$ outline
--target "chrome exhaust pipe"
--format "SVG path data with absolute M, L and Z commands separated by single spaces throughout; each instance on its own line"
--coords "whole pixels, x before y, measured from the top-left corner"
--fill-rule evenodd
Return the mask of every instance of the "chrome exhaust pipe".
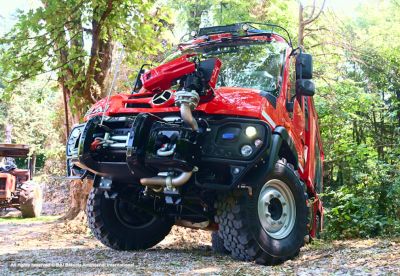
M 168 176 L 166 177 L 162 177 L 158 176 L 149 178 L 142 178 L 140 179 L 140 183 L 145 186 L 157 186 L 174 187 L 178 187 L 184 185 L 191 177 L 193 173 L 193 171 L 189 171 L 191 172 L 182 172 L 179 176 L 175 177 Z
M 185 124 L 186 124 L 191 127 L 193 131 L 198 131 L 198 125 L 195 119 L 192 114 L 192 111 L 196 108 L 198 104 L 200 99 L 199 94 L 195 91 L 190 91 L 180 90 L 182 91 L 178 91 L 174 94 L 175 96 L 175 102 L 178 107 L 180 107 L 180 114 Z
M 192 114 L 192 111 L 188 103 L 182 103 L 180 107 L 180 114 L 184 122 L 191 127 L 194 131 L 198 131 L 198 126 L 197 122 L 194 118 Z

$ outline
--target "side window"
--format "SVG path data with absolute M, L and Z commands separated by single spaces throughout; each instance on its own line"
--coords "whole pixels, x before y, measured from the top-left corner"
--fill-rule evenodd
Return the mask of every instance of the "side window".
M 317 193 L 321 193 L 322 191 L 322 164 L 320 155 L 320 151 L 318 139 L 316 137 L 315 150 L 315 171 L 314 180 L 315 188 Z
M 289 78 L 286 103 L 286 107 L 289 115 L 292 120 L 293 118 L 294 103 L 295 89 L 296 76 L 295 69 L 295 60 L 297 60 L 293 57 L 290 58 L 289 73 Z

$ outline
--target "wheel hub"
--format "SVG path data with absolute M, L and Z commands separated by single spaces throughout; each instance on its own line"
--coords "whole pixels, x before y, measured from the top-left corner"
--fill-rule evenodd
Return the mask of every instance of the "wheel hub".
M 114 202 L 114 208 L 117 219 L 125 226 L 130 228 L 137 229 L 144 228 L 154 222 L 154 220 L 157 218 L 142 209 L 138 208 L 132 203 L 124 200 L 116 199 Z
M 267 182 L 260 191 L 258 202 L 258 213 L 260 222 L 264 230 L 273 238 L 278 239 L 282 239 L 288 236 L 291 232 L 294 226 L 296 217 L 296 208 L 293 195 L 289 187 L 283 182 L 277 179 L 272 179 Z

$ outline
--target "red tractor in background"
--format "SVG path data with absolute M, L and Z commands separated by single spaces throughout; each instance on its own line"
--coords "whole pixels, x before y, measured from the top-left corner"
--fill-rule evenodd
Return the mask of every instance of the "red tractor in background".
M 42 209 L 42 191 L 40 186 L 32 181 L 32 178 L 34 170 L 34 158 L 29 158 L 29 148 L 27 145 L 15 144 L 0 144 L 0 209 L 15 208 L 21 211 L 23 218 L 39 217 Z M 13 158 L 28 158 L 28 164 L 28 169 L 18 169 L 14 162 Z
M 266 264 L 277 264 L 296 256 L 306 241 L 318 236 L 323 220 L 323 208 L 319 196 L 322 190 L 322 171 L 323 153 L 317 118 L 312 97 L 315 89 L 312 80 L 312 57 L 299 49 L 293 49 L 290 37 L 286 30 L 274 24 L 252 23 L 246 22 L 231 25 L 202 28 L 192 40 L 179 45 L 179 49 L 161 65 L 146 71 L 141 67 L 132 94 L 118 94 L 99 101 L 86 113 L 85 122 L 72 130 L 67 145 L 67 163 L 69 176 L 94 178 L 94 186 L 89 196 L 87 208 L 88 221 L 93 234 L 104 244 L 117 250 L 137 250 L 152 247 L 164 239 L 174 225 L 211 230 L 213 247 L 216 251 L 231 254 L 234 258 Z M 276 34 L 275 30 L 281 30 L 285 35 Z

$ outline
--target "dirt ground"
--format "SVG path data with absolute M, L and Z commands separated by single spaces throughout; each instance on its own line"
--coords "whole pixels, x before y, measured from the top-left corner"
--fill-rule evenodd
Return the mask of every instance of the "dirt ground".
M 344 241 L 336 241 L 332 243 L 316 242 L 303 248 L 299 257 L 278 266 L 270 267 L 260 266 L 253 263 L 241 262 L 233 260 L 228 256 L 215 255 L 211 250 L 210 243 L 210 233 L 203 231 L 188 230 L 176 227 L 172 232 L 162 243 L 151 249 L 138 252 L 124 252 L 112 250 L 104 246 L 92 237 L 83 223 L 83 218 L 67 223 L 56 222 L 57 217 L 51 216 L 39 220 L 5 219 L 0 219 L 0 275 L 115 275 L 163 275 L 167 274 L 196 275 L 202 274 L 211 275 L 324 275 L 388 275 L 400 275 L 400 240 L 381 240 L 377 239 Z

